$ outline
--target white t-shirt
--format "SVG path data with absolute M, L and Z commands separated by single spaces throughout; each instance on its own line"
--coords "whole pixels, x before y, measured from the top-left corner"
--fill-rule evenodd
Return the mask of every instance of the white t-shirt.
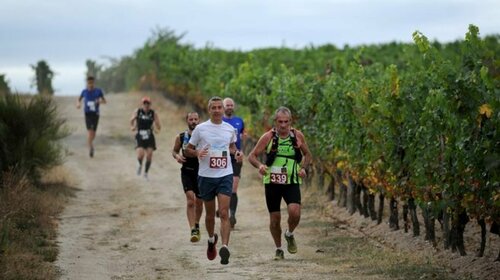
M 209 154 L 199 161 L 199 168 L 198 175 L 204 177 L 219 178 L 233 173 L 229 149 L 230 144 L 236 142 L 236 135 L 234 129 L 230 124 L 223 122 L 220 124 L 215 124 L 208 120 L 196 126 L 189 141 L 191 145 L 195 146 L 197 150 L 201 150 L 205 147 L 209 147 Z

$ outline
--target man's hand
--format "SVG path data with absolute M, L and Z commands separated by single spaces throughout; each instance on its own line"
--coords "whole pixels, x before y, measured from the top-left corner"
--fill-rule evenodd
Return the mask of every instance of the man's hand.
M 258 172 L 259 170 L 259 174 L 263 176 L 266 175 L 268 167 L 265 165 L 261 164 L 259 167 Z
M 80 109 L 81 107 L 81 102 L 79 101 L 77 101 L 76 106 L 77 109 Z
M 244 155 L 241 151 L 236 151 L 235 156 L 236 161 L 239 163 L 241 163 L 243 161 Z
M 198 151 L 197 156 L 200 160 L 204 158 L 204 157 L 208 155 L 210 146 L 208 145 L 207 144 L 204 148 Z
M 185 163 L 186 162 L 186 158 L 184 156 L 177 154 L 175 156 L 176 161 L 181 164 Z
M 306 172 L 305 168 L 301 168 L 299 171 L 298 175 L 300 176 L 298 177 L 305 178 L 307 176 L 307 172 Z

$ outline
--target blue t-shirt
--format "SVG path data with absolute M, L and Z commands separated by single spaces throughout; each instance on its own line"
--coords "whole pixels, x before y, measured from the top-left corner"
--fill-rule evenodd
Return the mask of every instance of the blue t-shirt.
M 223 120 L 223 121 L 228 123 L 232 125 L 234 127 L 235 131 L 237 137 L 236 146 L 238 150 L 241 150 L 241 136 L 244 130 L 244 123 L 242 119 L 238 117 L 234 116 L 230 118 L 226 118 L 224 115 Z
M 94 113 L 99 114 L 99 103 L 97 102 L 100 98 L 104 98 L 102 90 L 99 88 L 95 88 L 91 90 L 87 89 L 84 89 L 81 93 L 80 97 L 83 98 L 84 106 L 84 112 L 87 113 Z

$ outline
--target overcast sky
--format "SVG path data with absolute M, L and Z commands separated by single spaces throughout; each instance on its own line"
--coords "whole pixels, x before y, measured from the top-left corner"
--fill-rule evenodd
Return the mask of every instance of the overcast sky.
M 285 46 L 298 48 L 311 44 L 318 45 L 329 43 L 339 46 L 389 42 L 389 41 L 410 42 L 413 31 L 418 30 L 431 39 L 436 39 L 444 42 L 462 38 L 470 23 L 477 25 L 482 35 L 500 33 L 500 1 L 496 0 L 379 0 L 178 0 L 139 0 L 135 1 L 115 0 L 86 0 L 82 1 L 62 0 L 2 0 L 0 7 L 0 73 L 6 74 L 12 90 L 35 92 L 30 86 L 30 78 L 34 75 L 29 65 L 45 58 L 57 74 L 54 80 L 57 95 L 74 95 L 79 93 L 84 85 L 85 60 L 89 58 L 104 62 L 104 57 L 118 57 L 130 54 L 136 49 L 142 46 L 155 27 L 168 27 L 179 33 L 186 32 L 185 41 L 201 47 L 208 42 L 219 48 L 244 50 L 272 46 Z

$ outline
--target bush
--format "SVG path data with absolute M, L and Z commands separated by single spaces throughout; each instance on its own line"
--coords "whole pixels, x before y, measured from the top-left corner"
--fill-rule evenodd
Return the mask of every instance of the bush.
M 54 166 L 61 163 L 63 154 L 59 140 L 68 135 L 68 130 L 64 125 L 66 121 L 58 117 L 56 104 L 51 98 L 40 96 L 29 98 L 24 98 L 18 95 L 6 95 L 0 97 L 0 181 L 4 172 L 15 169 L 19 172 L 27 175 L 30 180 L 35 181 L 40 180 L 40 171 Z

